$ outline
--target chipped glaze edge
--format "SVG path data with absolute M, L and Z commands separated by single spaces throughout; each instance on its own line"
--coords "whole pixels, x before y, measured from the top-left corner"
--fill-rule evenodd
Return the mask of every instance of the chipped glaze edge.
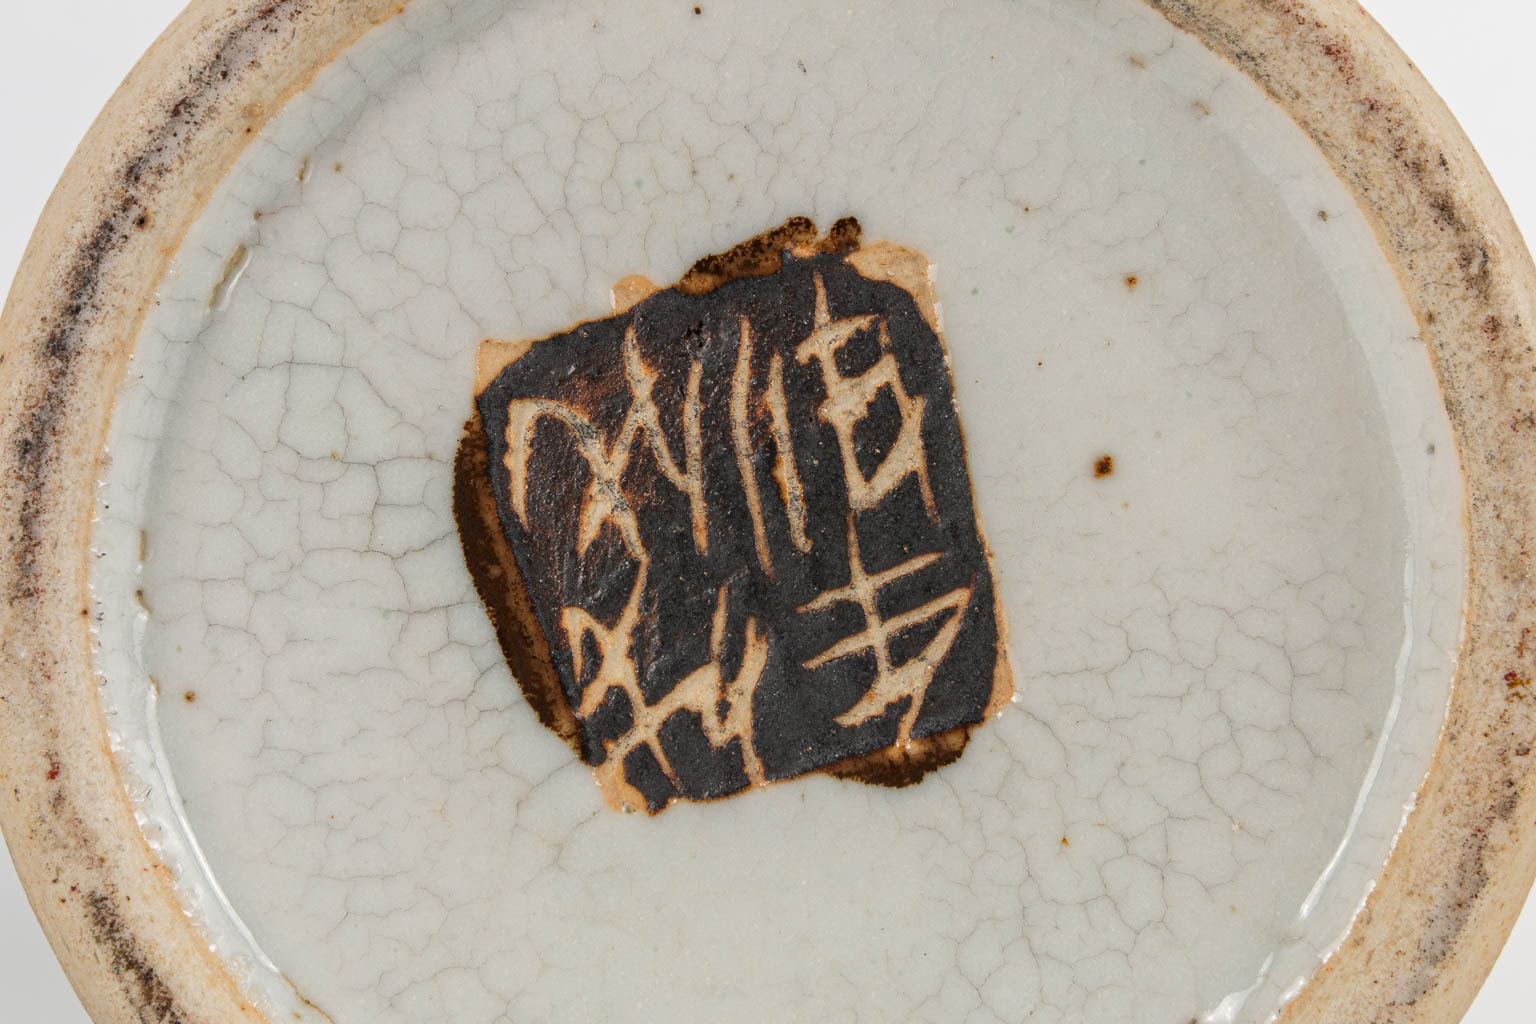
M 167 871 L 144 841 L 109 749 L 90 656 L 86 584 L 96 482 L 115 392 L 156 287 L 189 225 L 255 133 L 282 103 L 367 29 L 399 12 L 402 0 L 196 0 L 137 65 L 87 135 L 42 215 L 0 318 L 0 498 L 6 551 L 0 567 L 0 777 L 0 825 L 45 932 L 93 1019 L 102 1022 L 263 1020 L 180 906 Z M 1350 0 L 1145 0 L 1262 86 L 1310 136 L 1365 210 L 1414 310 L 1449 411 L 1466 480 L 1469 571 L 1464 639 L 1448 717 L 1425 785 L 1378 883 L 1341 947 L 1283 1013 L 1286 1021 L 1450 1022 L 1460 1018 L 1497 955 L 1536 873 L 1536 701 L 1519 684 L 1536 674 L 1536 590 L 1524 539 L 1536 516 L 1536 459 L 1522 434 L 1536 428 L 1535 269 L 1503 201 L 1448 109 L 1382 30 Z

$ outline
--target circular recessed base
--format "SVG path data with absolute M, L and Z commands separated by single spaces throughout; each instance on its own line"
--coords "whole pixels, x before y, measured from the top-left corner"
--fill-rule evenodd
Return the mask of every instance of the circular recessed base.
M 31 725 L 18 759 L 18 861 L 86 889 L 60 903 L 54 927 L 117 951 L 99 1005 L 252 999 L 281 1016 L 414 1020 L 431 1004 L 462 1018 L 645 1013 L 818 1019 L 872 1005 L 882 1016 L 1261 1019 L 1281 1006 L 1338 940 L 1373 882 L 1376 895 L 1328 966 L 1286 1012 L 1327 1016 L 1314 1002 L 1369 987 L 1386 1020 L 1465 1000 L 1451 979 L 1483 969 L 1526 872 L 1515 841 L 1522 716 L 1519 453 L 1504 435 L 1519 402 L 1488 385 L 1496 351 L 1519 351 L 1528 263 L 1471 157 L 1412 116 L 1423 88 L 1349 11 L 1270 35 L 1260 16 L 1236 30 L 1181 9 L 1188 37 L 1152 11 L 985 6 L 942 16 L 805 10 L 507 11 L 421 3 L 330 60 L 356 26 L 314 9 L 315 53 L 260 52 L 263 83 L 242 84 L 260 20 L 225 26 L 196 102 L 166 104 L 182 144 L 139 192 L 104 196 L 94 266 L 55 259 L 83 297 L 35 346 L 18 329 L 45 315 L 46 251 L 25 270 L 5 322 L 18 354 L 0 368 L 36 413 L 18 421 L 12 663 Z M 672 282 L 694 261 L 797 214 L 858 217 L 865 233 L 928 259 L 981 531 L 988 538 L 1017 696 L 949 767 L 902 791 L 812 776 L 647 818 L 609 812 L 584 765 L 523 706 L 463 566 L 448 502 L 480 340 L 534 338 L 609 312 L 609 288 L 631 273 Z M 119 820 L 104 868 L 97 825 L 64 829 L 73 802 Z M 1473 582 L 1448 732 L 1435 753 L 1468 579 Z M 100 752 L 93 665 L 127 786 Z M 1366 966 L 1364 948 L 1397 942 L 1409 953 L 1386 977 Z M 159 956 L 202 935 L 218 947 L 167 972 Z M 1335 67 L 1332 89 L 1289 98 L 1315 60 Z M 1424 772 L 1431 778 L 1385 872 L 1380 864 Z M 1362 154 L 1351 133 L 1391 130 L 1400 144 Z M 936 26 L 916 42 L 881 30 L 904 18 Z M 56 578 L 90 582 L 96 613 L 69 595 Z M 1472 501 L 1463 534 L 1457 451 Z M 99 497 L 94 558 L 83 523 Z

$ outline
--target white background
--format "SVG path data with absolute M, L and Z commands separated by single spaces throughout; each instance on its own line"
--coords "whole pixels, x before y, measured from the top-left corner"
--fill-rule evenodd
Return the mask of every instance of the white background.
M 47 3 L 6 3 L 0 47 L 0 287 L 8 287 L 36 218 L 78 140 L 130 66 L 181 8 L 183 0 L 51 0 Z M 1440 91 L 1473 140 L 1529 238 L 1536 239 L 1536 132 L 1531 131 L 1526 102 L 1536 89 L 1536 71 L 1528 51 L 1536 12 L 1504 0 L 1461 0 L 1452 16 L 1444 0 L 1368 0 L 1368 6 Z M 7 858 L 0 860 L 0 1017 L 23 1024 L 89 1024 L 31 915 Z M 1500 1024 L 1530 1020 L 1536 988 L 1536 904 L 1532 903 L 1463 1024 Z

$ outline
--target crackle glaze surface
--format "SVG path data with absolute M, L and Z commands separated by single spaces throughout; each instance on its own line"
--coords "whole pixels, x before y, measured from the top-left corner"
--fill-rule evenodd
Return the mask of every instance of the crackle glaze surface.
M 325 71 L 254 143 L 182 247 L 120 391 L 101 494 L 94 579 L 103 699 L 148 832 L 223 954 L 244 966 L 255 998 L 286 1017 L 345 1022 L 592 1020 L 1260 1021 L 1270 1017 L 1340 937 L 1382 863 L 1435 742 L 1461 625 L 1461 491 L 1449 433 L 1411 315 L 1358 210 L 1301 133 L 1251 83 L 1133 0 L 818 5 L 416 2 Z M 851 212 L 867 232 L 931 256 L 982 525 L 992 549 L 1019 693 L 957 763 L 911 790 L 880 791 L 816 776 L 652 819 L 609 812 L 584 766 L 524 707 L 464 569 L 449 507 L 452 468 L 482 338 L 539 336 L 607 311 L 611 284 L 633 272 L 672 281 L 696 258 L 801 213 L 826 223 Z

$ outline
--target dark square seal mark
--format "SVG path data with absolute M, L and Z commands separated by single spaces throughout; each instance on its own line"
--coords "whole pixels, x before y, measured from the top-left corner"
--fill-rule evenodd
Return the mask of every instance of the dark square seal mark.
M 538 715 L 590 764 L 611 806 L 660 812 L 674 799 L 707 800 L 817 770 L 872 783 L 906 785 L 961 755 L 972 729 L 1002 708 L 1013 689 L 988 553 L 976 520 L 963 440 L 925 257 L 887 243 L 860 245 L 858 222 L 845 218 L 821 239 L 811 221 L 799 218 L 696 266 L 670 289 L 633 277 L 615 286 L 615 314 L 538 341 L 484 343 L 479 356 L 477 398 L 456 465 L 455 511 L 468 564 L 511 668 Z

